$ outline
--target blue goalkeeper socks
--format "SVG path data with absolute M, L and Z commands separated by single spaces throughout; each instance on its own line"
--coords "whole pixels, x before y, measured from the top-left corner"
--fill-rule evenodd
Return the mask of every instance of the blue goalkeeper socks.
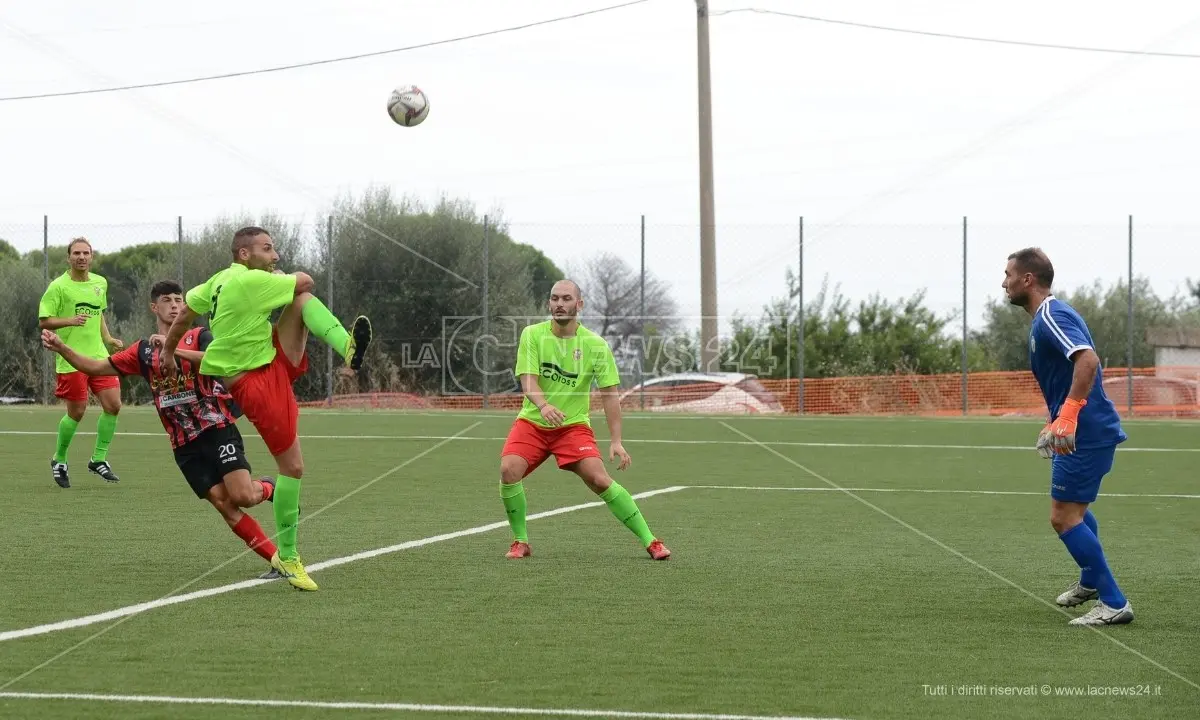
M 1072 556 L 1084 573 L 1091 573 L 1096 582 L 1094 587 L 1098 591 L 1099 599 L 1110 607 L 1118 609 L 1124 607 L 1127 601 L 1117 584 L 1109 568 L 1102 548 L 1097 537 L 1086 523 L 1080 523 L 1059 536 Z
M 1098 580 L 1095 568 L 1089 568 L 1081 571 L 1080 584 L 1084 588 L 1096 589 Z M 1083 521 L 1096 537 L 1098 542 L 1098 523 L 1093 513 L 1089 509 L 1084 516 Z

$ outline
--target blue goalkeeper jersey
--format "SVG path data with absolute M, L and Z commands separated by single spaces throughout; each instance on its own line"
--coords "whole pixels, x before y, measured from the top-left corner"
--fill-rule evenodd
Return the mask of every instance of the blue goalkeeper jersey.
M 1051 420 L 1056 418 L 1069 393 L 1074 373 L 1074 363 L 1071 358 L 1079 351 L 1094 348 L 1093 341 L 1084 319 L 1064 301 L 1048 296 L 1034 314 L 1029 337 L 1031 368 L 1045 399 Z M 1080 450 L 1111 447 L 1125 441 L 1127 437 L 1122 428 L 1116 407 L 1103 390 L 1103 368 L 1098 366 L 1095 380 L 1084 407 L 1080 412 L 1076 437 L 1076 448 Z

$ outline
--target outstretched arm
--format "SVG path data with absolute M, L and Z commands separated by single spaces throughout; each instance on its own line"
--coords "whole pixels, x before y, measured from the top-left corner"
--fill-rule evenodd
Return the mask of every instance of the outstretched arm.
M 115 376 L 120 374 L 114 366 L 106 359 L 99 359 L 84 357 L 68 346 L 53 332 L 49 330 L 43 330 L 41 336 L 43 347 L 62 356 L 66 361 L 78 370 L 89 376 Z

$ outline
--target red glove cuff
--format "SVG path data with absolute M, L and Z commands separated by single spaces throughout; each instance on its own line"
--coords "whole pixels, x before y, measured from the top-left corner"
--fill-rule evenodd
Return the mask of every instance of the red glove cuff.
M 1073 421 L 1077 421 L 1080 412 L 1087 403 L 1086 399 L 1081 401 L 1068 398 L 1064 403 L 1060 410 L 1059 419 L 1068 419 Z

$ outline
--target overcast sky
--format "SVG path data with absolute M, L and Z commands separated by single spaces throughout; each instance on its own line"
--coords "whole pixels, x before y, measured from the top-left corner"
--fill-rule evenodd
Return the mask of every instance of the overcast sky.
M 80 231 L 98 238 L 98 249 L 170 238 L 177 214 L 193 225 L 224 211 L 271 209 L 315 220 L 332 196 L 377 184 L 429 200 L 444 194 L 471 199 L 482 212 L 502 211 L 516 240 L 534 244 L 563 266 L 608 246 L 637 266 L 639 216 L 648 216 L 648 268 L 671 284 L 685 314 L 699 312 L 698 187 L 694 2 L 652 0 L 624 9 L 516 32 L 375 58 L 189 85 L 61 98 L 0 102 L 0 234 L 24 250 L 40 246 L 42 214 L 50 215 L 52 243 Z M 978 324 L 986 298 L 998 296 L 1005 255 L 1020 246 L 1039 243 L 1051 253 L 1064 288 L 1125 274 L 1127 216 L 1135 216 L 1135 269 L 1168 296 L 1200 274 L 1200 222 L 1194 218 L 1200 151 L 1200 60 L 1046 49 L 912 35 L 751 13 L 733 13 L 711 18 L 720 314 L 753 313 L 782 290 L 785 267 L 796 267 L 797 217 L 807 219 L 806 294 L 810 299 L 825 274 L 856 300 L 876 290 L 894 298 L 926 287 L 932 307 L 947 314 L 961 307 L 961 222 L 970 216 L 969 321 Z M 20 2 L 0 1 L 0 96 L 63 91 L 248 70 L 435 41 L 616 4 L 620 0 L 292 0 L 288 2 Z M 938 1 L 713 0 L 712 12 L 753 7 L 880 25 L 1042 43 L 1200 54 L 1200 6 L 1181 0 L 1051 0 L 992 3 Z M 390 123 L 384 105 L 392 86 L 417 83 L 431 97 L 431 116 L 416 129 Z

